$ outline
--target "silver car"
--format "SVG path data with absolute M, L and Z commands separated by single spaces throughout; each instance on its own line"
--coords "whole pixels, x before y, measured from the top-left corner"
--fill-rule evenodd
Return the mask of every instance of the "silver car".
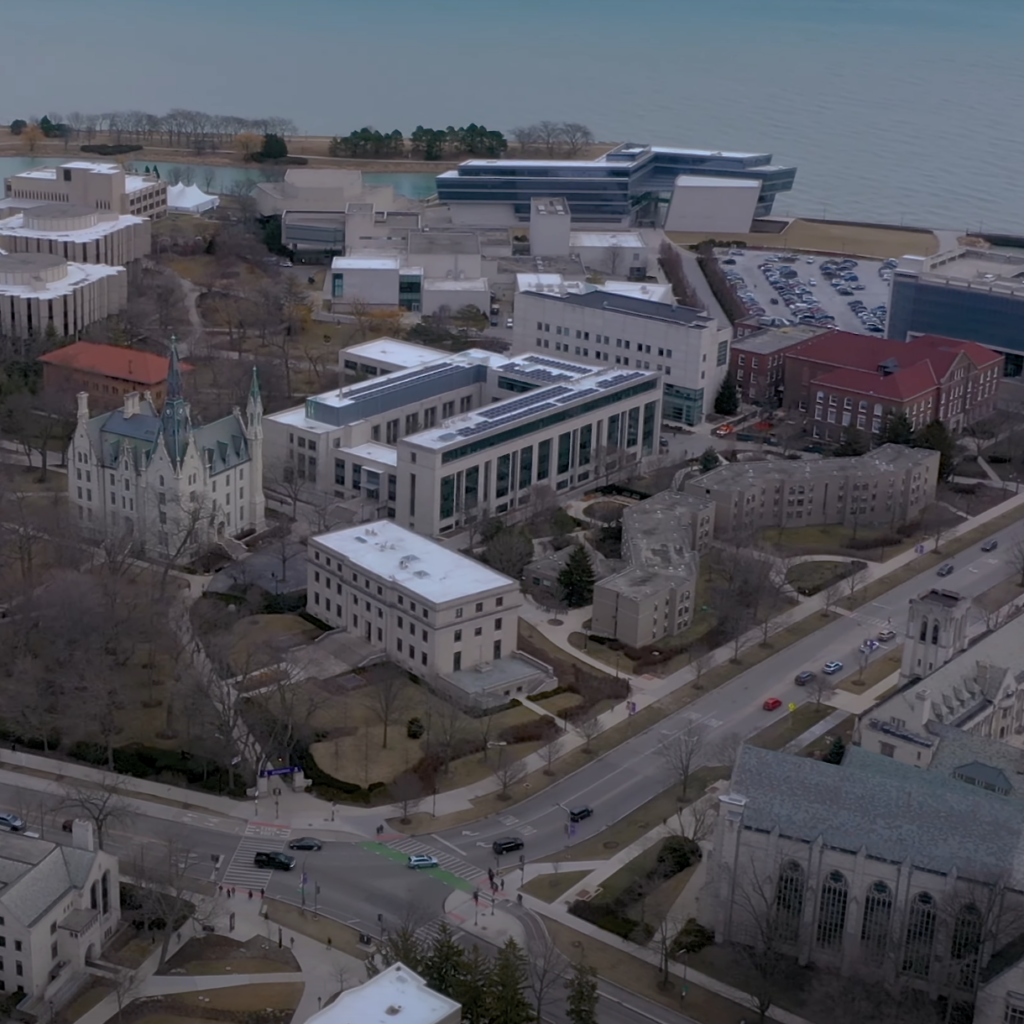
M 22 818 L 15 814 L 10 812 L 0 812 L 0 829 L 5 829 L 10 831 L 19 832 L 24 830 L 26 826 L 25 822 Z

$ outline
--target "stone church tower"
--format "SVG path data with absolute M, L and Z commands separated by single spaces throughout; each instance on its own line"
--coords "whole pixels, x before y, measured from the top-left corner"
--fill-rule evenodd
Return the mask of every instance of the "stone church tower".
M 954 591 L 934 589 L 911 600 L 908 617 L 907 637 L 904 645 L 900 676 L 901 683 L 917 678 L 925 678 L 967 648 L 967 618 L 971 601 Z

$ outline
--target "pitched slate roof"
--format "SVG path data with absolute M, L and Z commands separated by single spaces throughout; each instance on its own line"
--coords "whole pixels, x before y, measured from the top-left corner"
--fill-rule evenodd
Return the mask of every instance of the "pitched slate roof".
M 24 926 L 30 926 L 68 892 L 84 886 L 95 860 L 95 853 L 9 833 L 0 837 L 0 905 Z

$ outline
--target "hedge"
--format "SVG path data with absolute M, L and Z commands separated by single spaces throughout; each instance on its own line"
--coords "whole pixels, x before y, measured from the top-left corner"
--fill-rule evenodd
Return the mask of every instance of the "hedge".
M 79 147 L 82 152 L 105 156 L 114 156 L 141 151 L 144 147 L 140 145 L 118 144 L 119 145 L 103 144 L 84 144 Z
M 304 157 L 294 156 L 289 156 L 278 158 L 267 158 L 258 152 L 253 154 L 248 158 L 255 162 L 272 165 L 295 166 L 303 166 L 308 164 L 308 159 Z

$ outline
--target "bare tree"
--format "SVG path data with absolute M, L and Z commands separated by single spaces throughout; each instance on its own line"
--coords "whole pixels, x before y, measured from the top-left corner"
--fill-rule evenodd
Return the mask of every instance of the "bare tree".
M 949 510 L 942 503 L 934 502 L 925 508 L 921 516 L 920 527 L 925 534 L 933 543 L 933 552 L 940 553 L 940 543 L 950 529 Z
M 584 742 L 583 753 L 591 753 L 592 744 L 603 728 L 601 721 L 592 709 L 588 709 L 586 713 L 579 718 L 572 724 Z
M 744 741 L 738 732 L 730 732 L 719 737 L 711 744 L 708 756 L 709 763 L 720 766 L 730 766 L 734 765 Z
M 531 937 L 528 947 L 527 985 L 533 998 L 537 1021 L 543 1021 L 546 1005 L 554 990 L 565 978 L 570 964 L 545 930 L 541 938 Z
M 526 763 L 520 759 L 516 759 L 510 753 L 508 747 L 502 747 L 499 752 L 497 761 L 492 770 L 500 786 L 498 797 L 502 800 L 509 799 L 509 788 L 519 782 L 527 775 Z
M 307 475 L 304 467 L 296 467 L 292 462 L 279 462 L 271 468 L 265 477 L 267 489 L 281 493 L 291 505 L 291 519 L 297 519 L 298 513 L 298 505 L 306 493 L 307 489 Z
M 843 580 L 836 580 L 822 591 L 823 601 L 822 611 L 821 612 L 822 616 L 828 618 L 842 597 L 843 591 Z
M 537 127 L 533 125 L 514 127 L 509 133 L 512 138 L 519 146 L 521 154 L 525 154 L 529 148 L 537 143 L 538 139 Z
M 1018 585 L 1024 588 L 1024 538 L 1017 538 L 1008 548 L 1005 555 L 1006 562 L 1019 577 Z
M 425 745 L 428 751 L 436 754 L 440 760 L 442 772 L 447 775 L 451 761 L 456 757 L 460 745 L 465 737 L 467 728 L 466 717 L 460 708 L 453 702 L 438 699 L 433 702 L 428 713 L 426 741 Z
M 64 795 L 60 807 L 90 821 L 94 825 L 97 846 L 102 848 L 107 827 L 117 824 L 126 824 L 134 814 L 127 801 L 125 788 L 120 783 L 110 783 L 93 786 L 80 782 L 68 782 L 63 785 Z
M 833 688 L 832 683 L 832 678 L 822 672 L 815 672 L 813 678 L 806 685 L 806 689 L 816 706 L 820 706 L 826 697 L 831 694 Z
M 541 752 L 545 765 L 544 774 L 548 776 L 552 776 L 556 773 L 553 768 L 554 763 L 562 753 L 563 741 L 562 737 L 557 737 L 547 744 Z
M 406 826 L 411 822 L 410 814 L 416 810 L 424 796 L 424 790 L 422 782 L 419 777 L 410 772 L 403 772 L 388 786 L 389 794 L 401 810 L 400 822 Z
M 682 808 L 677 812 L 681 835 L 689 834 L 689 838 L 698 843 L 708 840 L 713 835 L 717 821 L 719 802 L 716 797 L 709 795 L 701 797 L 686 808 Z M 683 825 L 683 816 L 690 816 L 690 825 L 688 830 Z
M 544 147 L 545 152 L 548 158 L 553 157 L 559 144 L 562 140 L 562 127 L 559 123 L 548 120 L 544 120 L 533 126 L 537 143 Z
M 576 157 L 582 149 L 594 142 L 593 132 L 584 124 L 573 122 L 564 122 L 561 126 L 560 135 L 570 157 Z
M 664 916 L 655 930 L 653 941 L 658 957 L 658 970 L 659 974 L 658 987 L 663 990 L 670 990 L 672 986 L 669 969 L 675 942 L 684 922 L 670 913 Z
M 699 762 L 708 744 L 710 731 L 706 723 L 694 718 L 687 718 L 682 728 L 659 745 L 658 754 L 664 766 L 670 771 L 681 788 L 681 796 L 685 799 L 692 772 Z
M 849 597 L 852 600 L 856 592 L 866 581 L 867 576 L 866 567 L 862 567 L 853 569 L 844 581 Z
M 382 671 L 375 674 L 364 695 L 367 705 L 383 726 L 382 748 L 387 750 L 388 731 L 391 724 L 400 716 L 407 699 L 407 684 L 398 672 Z
M 165 594 L 170 569 L 175 566 L 188 550 L 196 546 L 201 536 L 204 524 L 209 525 L 214 517 L 214 509 L 209 499 L 202 492 L 194 491 L 188 496 L 183 494 L 180 499 L 165 507 L 164 513 L 166 530 L 162 531 L 168 539 L 164 563 L 160 578 L 160 596 Z

